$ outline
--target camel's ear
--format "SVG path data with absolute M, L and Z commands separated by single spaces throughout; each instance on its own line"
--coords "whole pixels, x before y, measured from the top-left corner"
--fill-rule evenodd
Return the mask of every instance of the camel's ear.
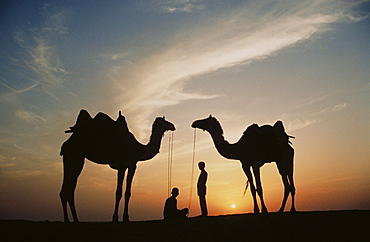
M 122 116 L 120 109 L 119 111 L 119 116 Z
M 165 116 L 163 116 L 164 121 L 165 120 Z
M 210 114 L 209 118 L 212 118 L 212 115 Z

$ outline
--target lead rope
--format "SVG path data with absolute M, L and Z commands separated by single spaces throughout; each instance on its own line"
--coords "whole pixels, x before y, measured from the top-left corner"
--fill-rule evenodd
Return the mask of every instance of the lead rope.
M 190 210 L 192 199 L 193 182 L 194 172 L 195 156 L 196 146 L 196 129 L 194 129 L 193 147 L 193 151 L 192 164 L 191 181 L 190 185 L 189 202 L 189 212 Z
M 168 169 L 167 173 L 168 181 L 168 197 L 172 196 L 171 195 L 172 179 L 172 175 L 173 157 L 173 132 L 171 132 L 171 134 L 169 136 L 169 142 L 168 155 L 168 159 L 167 163 L 168 163 L 167 167 Z

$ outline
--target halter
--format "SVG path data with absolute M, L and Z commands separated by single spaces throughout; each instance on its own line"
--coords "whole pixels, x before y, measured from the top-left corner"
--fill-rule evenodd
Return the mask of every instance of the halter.
M 168 186 L 168 198 L 171 194 L 172 180 L 172 176 L 173 158 L 173 145 L 174 141 L 173 137 L 173 133 L 172 131 L 170 136 L 169 134 L 169 146 L 168 151 L 167 170 L 167 176 L 168 182 L 167 180 Z
M 189 205 L 188 207 L 190 212 L 190 210 L 192 199 L 193 182 L 194 174 L 195 157 L 196 145 L 196 129 L 194 129 L 193 148 L 192 162 L 192 166 L 191 179 L 190 184 L 189 201 Z
M 168 144 L 169 148 L 168 149 L 167 168 L 167 181 L 168 197 L 172 196 L 171 195 L 172 185 L 172 179 L 173 159 L 173 144 L 174 142 L 173 133 L 172 131 L 170 136 L 169 134 L 169 139 Z M 192 168 L 190 184 L 189 200 L 189 204 L 188 209 L 190 210 L 192 199 L 193 187 L 194 173 L 195 161 L 196 141 L 196 129 L 194 129 L 193 147 L 192 162 Z

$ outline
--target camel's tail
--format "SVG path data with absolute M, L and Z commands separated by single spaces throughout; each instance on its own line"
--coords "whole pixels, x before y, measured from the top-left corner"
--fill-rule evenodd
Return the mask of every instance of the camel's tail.
M 249 180 L 247 180 L 245 189 L 243 194 L 243 198 L 246 193 L 249 185 Z

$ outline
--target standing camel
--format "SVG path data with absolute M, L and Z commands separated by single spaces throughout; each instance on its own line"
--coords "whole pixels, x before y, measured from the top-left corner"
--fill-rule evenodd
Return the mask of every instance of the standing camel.
M 74 200 L 74 193 L 76 186 L 77 180 L 83 168 L 85 157 L 93 162 L 100 164 L 107 164 L 113 169 L 117 170 L 117 183 L 115 208 L 112 220 L 118 222 L 118 210 L 120 201 L 122 197 L 122 189 L 125 172 L 127 170 L 124 211 L 123 216 L 124 221 L 129 221 L 128 208 L 129 201 L 131 194 L 131 187 L 136 168 L 137 162 L 152 159 L 159 151 L 162 138 L 165 132 L 169 130 L 174 131 L 176 127 L 171 123 L 166 121 L 164 117 L 160 117 L 156 118 L 152 126 L 152 133 L 148 144 L 144 145 L 138 142 L 132 133 L 129 132 L 124 116 L 119 111 L 119 116 L 115 122 L 107 115 L 103 113 L 98 113 L 93 119 L 86 110 L 81 110 L 75 126 L 71 127 L 66 133 L 72 132 L 73 133 L 69 139 L 63 143 L 60 153 L 63 157 L 64 176 L 60 196 L 63 209 L 64 221 L 69 223 L 67 208 L 67 203 L 69 204 L 74 222 L 79 222 L 77 215 Z
M 265 163 L 276 162 L 276 164 L 282 179 L 284 187 L 284 197 L 279 212 L 283 212 L 290 193 L 292 200 L 290 212 L 295 212 L 294 198 L 295 194 L 295 190 L 293 178 L 293 166 L 294 150 L 289 144 L 289 139 L 294 137 L 286 135 L 283 125 L 281 121 L 277 121 L 274 126 L 266 125 L 259 127 L 256 123 L 248 127 L 238 142 L 231 144 L 224 139 L 222 127 L 215 117 L 210 116 L 201 120 L 197 120 L 192 123 L 192 127 L 201 129 L 209 132 L 212 138 L 217 151 L 224 157 L 228 159 L 233 159 L 240 160 L 244 172 L 251 186 L 251 191 L 254 203 L 254 213 L 259 213 L 259 209 L 256 197 L 256 191 L 261 200 L 262 213 L 267 213 L 268 211 L 265 205 L 263 197 L 263 193 L 260 176 L 260 169 Z M 253 175 L 255 180 L 257 189 L 255 188 L 253 180 Z M 252 176 L 251 167 L 253 172 Z

